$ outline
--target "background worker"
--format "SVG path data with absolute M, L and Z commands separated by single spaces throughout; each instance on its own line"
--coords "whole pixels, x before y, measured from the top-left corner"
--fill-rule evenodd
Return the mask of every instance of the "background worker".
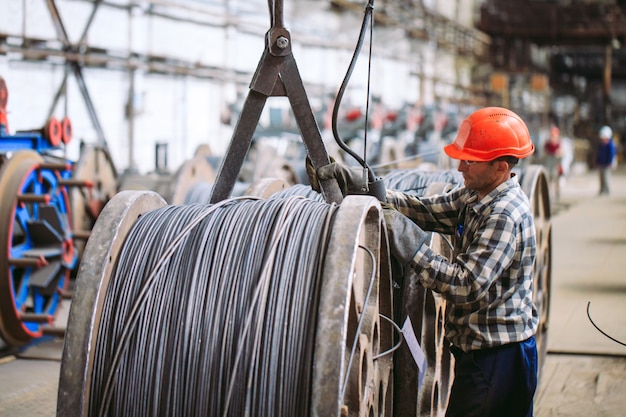
M 599 131 L 599 141 L 596 152 L 596 165 L 599 171 L 599 178 L 600 186 L 599 195 L 610 195 L 610 174 L 616 155 L 616 147 L 614 142 L 612 129 L 608 126 L 603 126 Z
M 559 128 L 556 126 L 552 126 L 550 130 L 550 135 L 544 146 L 545 156 L 545 164 L 548 175 L 548 179 L 551 186 L 551 194 L 558 200 L 560 196 L 560 178 L 563 173 L 562 161 L 563 153 L 561 142 L 561 137 Z
M 464 186 L 445 194 L 421 198 L 393 190 L 386 190 L 387 203 L 384 212 L 392 256 L 406 268 L 413 270 L 420 284 L 442 295 L 449 303 L 446 325 L 446 334 L 455 358 L 454 378 L 446 417 L 518 417 L 532 416 L 532 403 L 537 384 L 537 353 L 534 336 L 538 321 L 538 312 L 532 301 L 532 270 L 536 249 L 534 220 L 529 201 L 512 172 L 512 167 L 522 158 L 530 156 L 535 149 L 526 126 L 520 117 L 507 109 L 491 107 L 476 111 L 463 121 L 454 142 L 444 148 L 447 155 L 460 161 L 458 169 L 464 176 Z M 324 179 L 335 177 L 342 188 L 346 191 L 359 189 L 360 173 L 339 164 L 331 164 L 316 171 L 317 177 Z M 429 235 L 426 230 L 454 236 L 454 253 L 450 260 L 432 251 L 425 243 Z

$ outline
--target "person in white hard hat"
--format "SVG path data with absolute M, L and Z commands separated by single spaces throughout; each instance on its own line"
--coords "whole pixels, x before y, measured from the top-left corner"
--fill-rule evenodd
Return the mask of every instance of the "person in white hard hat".
M 610 174 L 616 155 L 616 147 L 614 142 L 612 129 L 608 126 L 603 126 L 599 131 L 599 141 L 596 154 L 596 165 L 599 171 L 599 176 L 600 186 L 599 195 L 608 195 L 610 192 Z

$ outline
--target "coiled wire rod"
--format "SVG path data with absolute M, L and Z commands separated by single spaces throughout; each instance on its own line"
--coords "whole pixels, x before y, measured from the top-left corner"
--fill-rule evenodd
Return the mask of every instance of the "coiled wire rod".
M 367 304 L 370 300 L 373 287 L 375 283 L 375 272 L 377 268 L 376 263 L 376 258 L 372 251 L 363 246 L 359 246 L 359 248 L 365 251 L 370 257 L 372 267 L 368 285 L 367 286 L 367 292 L 365 296 L 364 303 Z M 353 341 L 348 361 L 348 368 L 351 368 L 358 345 L 358 338 L 355 337 Z M 344 398 L 349 379 L 346 374 L 340 393 L 340 400 Z M 357 323 L 356 334 L 360 334 L 363 323 L 366 316 L 361 314 Z
M 449 184 L 451 188 L 456 188 L 463 185 L 464 180 L 461 173 L 453 170 L 443 171 L 428 171 L 416 169 L 417 170 L 401 170 L 395 171 L 384 176 L 383 180 L 387 188 L 399 190 L 420 196 L 424 195 L 428 187 L 434 183 L 442 183 Z
M 130 230 L 113 271 L 104 302 L 92 372 L 89 414 L 103 416 L 139 416 L 154 415 L 195 416 L 304 416 L 308 415 L 317 300 L 321 262 L 336 206 L 296 197 L 285 199 L 264 200 L 245 198 L 228 200 L 212 206 L 192 205 L 163 207 L 144 214 Z
M 308 198 L 317 201 L 325 201 L 322 194 L 312 189 L 311 186 L 302 184 L 295 184 L 283 190 L 272 195 L 270 198 L 286 198 L 294 196 L 300 196 Z

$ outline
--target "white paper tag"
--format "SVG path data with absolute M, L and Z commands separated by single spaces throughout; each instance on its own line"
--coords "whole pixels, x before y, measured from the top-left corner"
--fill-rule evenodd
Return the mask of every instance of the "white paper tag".
M 414 360 L 418 367 L 419 370 L 418 391 L 421 386 L 427 365 L 425 355 L 421 348 L 413 329 L 413 327 L 410 318 L 407 316 L 402 328 L 402 333 L 405 340 Z

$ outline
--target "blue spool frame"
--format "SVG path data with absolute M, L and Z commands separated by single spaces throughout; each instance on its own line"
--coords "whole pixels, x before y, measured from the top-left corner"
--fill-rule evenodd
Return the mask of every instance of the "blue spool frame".
M 44 335 L 44 328 L 55 316 L 60 305 L 62 294 L 70 280 L 70 272 L 77 266 L 78 254 L 73 242 L 69 190 L 59 181 L 72 179 L 72 161 L 56 158 L 57 162 L 47 163 L 41 153 L 56 148 L 37 132 L 28 132 L 8 136 L 5 125 L 0 125 L 0 154 L 12 154 L 3 162 L 2 173 L 12 178 L 0 178 L 1 183 L 7 195 L 3 196 L 2 212 L 5 234 L 0 236 L 0 247 L 7 248 L 0 256 L 0 281 L 0 337 L 0 341 L 12 346 L 22 346 Z M 44 265 L 32 266 L 17 264 L 13 260 L 33 259 L 39 257 L 45 259 Z M 18 195 L 41 196 L 31 201 L 18 201 Z M 39 232 L 34 233 L 31 226 L 36 222 Z M 33 281 L 38 281 L 38 285 L 33 285 Z M 48 322 L 44 320 L 46 316 L 50 318 Z M 33 278 L 39 273 L 38 280 Z M 9 195 L 14 190 L 15 196 Z

